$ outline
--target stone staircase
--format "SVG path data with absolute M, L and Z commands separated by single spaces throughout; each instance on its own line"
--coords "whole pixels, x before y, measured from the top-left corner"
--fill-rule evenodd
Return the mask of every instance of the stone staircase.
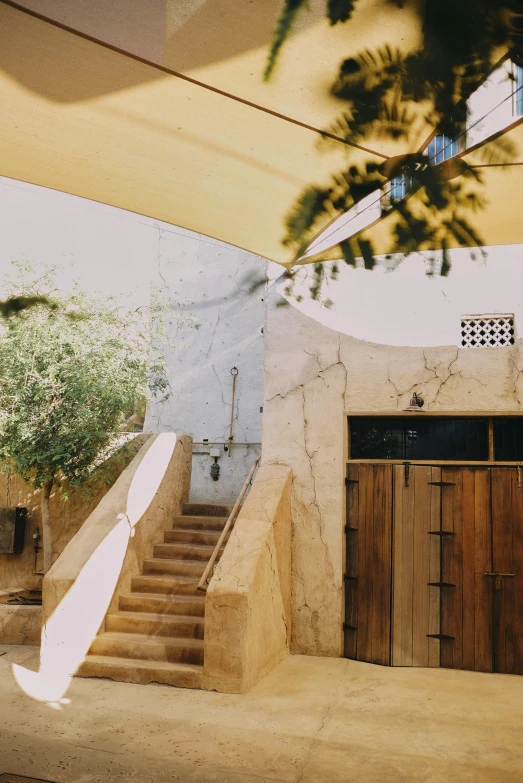
M 188 504 L 183 507 L 182 516 L 175 517 L 172 529 L 165 531 L 164 542 L 154 546 L 153 557 L 145 560 L 142 575 L 132 579 L 130 593 L 119 596 L 119 610 L 106 616 L 105 631 L 95 638 L 77 676 L 110 678 L 114 680 L 144 684 L 153 682 L 188 688 L 201 688 L 203 674 L 205 594 L 196 588 L 231 510 L 228 506 Z

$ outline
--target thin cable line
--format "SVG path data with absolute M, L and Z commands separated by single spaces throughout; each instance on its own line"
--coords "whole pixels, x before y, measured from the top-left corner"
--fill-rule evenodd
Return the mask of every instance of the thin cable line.
M 454 138 L 442 149 L 440 154 L 444 154 L 445 151 L 460 139 L 472 130 L 477 125 L 483 121 L 507 101 L 512 99 L 523 89 L 523 85 L 521 85 L 508 96 L 507 96 L 482 117 L 477 120 L 471 125 L 467 127 L 455 138 Z M 459 152 L 450 157 L 460 156 Z M 426 148 L 427 149 L 433 139 L 431 139 Z M 462 153 L 467 152 L 464 149 Z
M 18 4 L 12 0 L 0 0 L 1 3 L 32 17 L 126 57 L 146 65 L 161 72 L 177 78 L 231 100 L 308 130 L 348 146 L 359 149 L 382 159 L 388 159 L 384 154 L 345 139 L 311 125 L 228 92 L 196 79 L 118 47 L 68 26 Z
M 501 101 L 484 115 L 477 120 L 471 125 L 467 127 L 464 131 L 455 138 L 441 150 L 439 154 L 443 154 L 450 147 L 469 132 L 477 125 L 483 121 L 507 101 L 512 99 L 523 89 L 523 85 L 522 85 Z M 370 204 L 352 217 L 345 223 L 341 226 L 337 228 L 333 228 L 331 232 L 323 235 L 321 234 L 309 245 L 308 249 L 312 249 L 314 242 L 321 240 L 327 239 L 340 228 L 344 227 L 371 208 L 381 200 L 381 195 L 380 198 Z M 521 164 L 489 164 L 492 165 L 523 165 Z M 461 153 L 457 153 L 449 158 L 458 157 Z M 384 184 L 390 183 L 393 179 L 389 178 Z M 427 149 L 431 142 L 430 141 L 425 149 Z M 357 204 L 350 208 L 353 209 Z M 462 154 L 466 153 L 465 149 Z M 474 168 L 478 168 L 477 164 Z M 488 138 L 483 141 L 488 141 Z M 434 165 L 441 165 L 439 164 L 431 164 Z M 483 167 L 486 167 L 486 163 Z M 301 256 L 302 258 L 306 256 Z
M 374 201 L 348 220 L 341 226 L 332 229 L 329 233 L 321 234 L 309 244 L 308 249 L 313 249 L 314 242 L 321 241 L 328 238 L 339 229 L 343 228 L 358 217 L 363 214 L 373 206 L 381 201 L 382 195 L 380 194 L 379 198 Z M 348 213 L 350 210 L 335 218 L 335 221 Z M 350 209 L 354 209 L 360 202 L 356 202 Z M 384 184 L 392 180 L 387 180 Z M 305 258 L 304 254 L 301 258 Z M 345 241 L 344 239 L 339 241 Z

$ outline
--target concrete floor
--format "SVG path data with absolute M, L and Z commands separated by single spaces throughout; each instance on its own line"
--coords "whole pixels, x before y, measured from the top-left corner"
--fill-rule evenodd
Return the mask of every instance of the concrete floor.
M 174 782 L 225 783 L 275 781 L 302 783 L 404 783 L 423 781 L 434 783 L 520 783 L 523 779 L 523 677 L 439 670 L 386 668 L 346 660 L 290 656 L 246 696 L 238 696 L 177 689 L 157 685 L 143 686 L 100 680 L 75 679 L 67 695 L 72 701 L 59 712 L 26 696 L 13 679 L 10 664 L 15 662 L 34 669 L 37 664 L 37 650 L 26 647 L 0 647 L 0 771 L 45 778 L 60 783 L 161 783 Z

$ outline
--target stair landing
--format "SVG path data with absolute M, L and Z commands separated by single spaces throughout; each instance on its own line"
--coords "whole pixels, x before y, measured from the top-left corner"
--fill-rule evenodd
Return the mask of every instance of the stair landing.
M 119 596 L 119 610 L 106 615 L 105 630 L 95 638 L 76 676 L 89 677 L 103 677 L 115 680 L 143 684 L 158 683 L 187 688 L 198 688 L 202 687 L 205 615 L 205 593 L 196 590 L 198 583 L 231 511 L 231 507 L 203 504 L 185 504 L 181 516 L 174 517 L 172 528 L 165 531 L 163 542 L 154 546 L 152 557 L 145 560 L 142 575 L 132 579 L 130 593 Z

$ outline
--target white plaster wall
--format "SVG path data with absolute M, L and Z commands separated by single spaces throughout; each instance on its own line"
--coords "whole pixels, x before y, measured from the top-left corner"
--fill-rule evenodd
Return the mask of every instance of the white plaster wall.
M 168 369 L 172 395 L 166 403 L 150 406 L 144 430 L 154 432 L 173 431 L 190 434 L 194 441 L 228 441 L 232 404 L 232 367 L 238 368 L 233 430 L 235 441 L 260 444 L 263 396 L 263 354 L 264 336 L 259 332 L 264 326 L 266 289 L 264 282 L 251 294 L 250 289 L 255 280 L 265 281 L 266 262 L 258 257 L 204 236 L 177 228 L 160 230 L 156 278 L 153 284 L 162 299 L 174 303 L 187 302 L 187 308 L 201 325 L 199 329 L 179 325 L 174 319 L 166 322 L 168 337 L 175 347 L 168 350 Z M 210 476 L 211 457 L 200 453 L 207 447 L 194 445 L 191 502 L 234 502 L 260 449 L 260 445 L 234 446 L 228 457 L 221 445 L 220 478 L 216 483 Z
M 425 317 L 424 305 L 417 309 L 415 276 L 410 285 L 398 286 L 397 292 L 404 290 L 393 306 L 387 307 L 386 284 L 394 287 L 395 272 L 383 278 L 382 298 L 373 298 L 380 285 L 378 272 L 361 273 L 351 270 L 346 301 L 339 295 L 336 318 L 330 323 L 380 338 L 382 344 L 358 338 L 326 325 L 311 317 L 332 312 L 308 303 L 309 315 L 299 311 L 306 303 L 277 307 L 277 284 L 271 292 L 267 317 L 265 367 L 265 396 L 263 426 L 263 463 L 287 463 L 294 473 L 292 505 L 293 521 L 292 568 L 292 652 L 336 656 L 342 655 L 344 536 L 345 413 L 352 411 L 390 411 L 405 409 L 414 390 L 423 394 L 426 411 L 521 410 L 523 403 L 523 339 L 505 348 L 459 349 L 452 339 L 445 346 L 442 337 L 450 327 L 446 320 L 450 311 L 435 306 L 430 317 Z M 523 274 L 514 265 L 512 278 L 508 273 L 498 286 L 482 283 L 481 269 L 470 277 L 462 299 L 455 299 L 456 312 L 470 309 L 469 288 L 482 308 L 505 310 L 519 298 Z M 436 280 L 435 300 L 443 299 L 440 280 Z M 448 280 L 458 291 L 458 276 L 452 282 L 453 271 Z M 516 258 L 516 250 L 508 249 L 507 258 Z M 404 345 L 383 344 L 402 338 Z M 433 342 L 423 345 L 431 334 Z
M 319 301 L 311 300 L 309 292 L 311 267 L 303 267 L 295 293 L 304 295 L 301 302 L 292 301 L 295 307 L 324 325 L 348 335 L 376 343 L 417 346 L 461 345 L 460 320 L 462 315 L 488 313 L 511 313 L 515 315 L 516 328 L 523 334 L 523 245 L 490 246 L 482 250 L 456 249 L 451 251 L 451 273 L 445 277 L 439 275 L 441 260 L 437 253 L 413 254 L 408 257 L 380 257 L 378 266 L 371 270 L 349 266 L 339 261 L 339 279 L 325 284 Z M 429 274 L 434 267 L 435 275 Z

